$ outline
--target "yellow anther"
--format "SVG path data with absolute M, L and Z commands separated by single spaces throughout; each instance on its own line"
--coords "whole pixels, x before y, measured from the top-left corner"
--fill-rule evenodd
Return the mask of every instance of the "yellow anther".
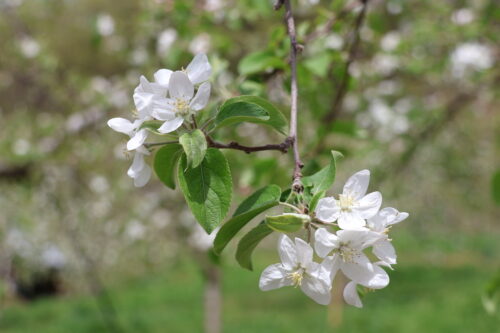
M 355 202 L 355 199 L 350 195 L 339 194 L 339 202 L 341 210 L 346 212 L 350 212 Z
M 287 276 L 292 280 L 292 285 L 295 287 L 297 287 L 301 285 L 303 278 L 304 273 L 304 269 L 303 268 L 299 268 L 298 270 L 288 274 Z

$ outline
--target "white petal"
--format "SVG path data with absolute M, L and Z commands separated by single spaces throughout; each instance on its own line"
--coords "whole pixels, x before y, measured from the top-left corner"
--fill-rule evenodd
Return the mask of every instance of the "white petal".
M 143 145 L 143 144 L 147 138 L 148 134 L 148 132 L 146 129 L 142 129 L 135 133 L 135 134 L 127 143 L 127 148 L 129 151 L 134 150 L 138 148 Z
M 331 295 L 330 291 L 331 287 L 327 282 L 321 279 L 317 279 L 313 277 L 306 276 L 302 281 L 301 286 L 301 290 L 308 296 L 312 299 L 319 304 L 324 305 L 328 305 L 331 299 Z
M 161 69 L 157 71 L 156 71 L 154 75 L 155 81 L 160 85 L 164 87 L 168 87 L 171 75 L 173 73 L 171 70 L 165 69 Z
M 366 221 L 360 217 L 356 210 L 354 210 L 350 212 L 341 212 L 337 222 L 339 227 L 342 229 L 351 230 L 357 230 L 361 229 L 366 225 Z
M 133 94 L 133 98 L 136 108 L 140 115 L 145 116 L 151 111 L 153 105 L 154 99 L 154 95 L 153 93 L 143 92 L 136 92 Z
M 115 131 L 129 135 L 133 134 L 134 128 L 134 124 L 128 120 L 123 118 L 111 118 L 107 123 L 107 125 Z
M 144 168 L 138 173 L 134 179 L 134 185 L 137 187 L 142 187 L 147 184 L 150 179 L 152 172 L 151 168 L 146 164 L 145 164 Z
M 313 254 L 313 250 L 311 246 L 303 240 L 299 238 L 295 238 L 295 245 L 297 258 L 297 262 L 301 264 L 302 267 L 306 267 L 310 265 L 311 262 L 312 264 Z
M 375 274 L 369 282 L 367 286 L 368 288 L 375 289 L 381 289 L 385 287 L 389 284 L 390 281 L 389 276 L 382 268 L 377 265 L 373 265 Z
M 322 262 L 320 265 L 320 270 L 319 274 L 323 277 L 326 277 L 330 284 L 332 283 L 337 272 L 340 269 L 341 259 L 339 255 L 335 254 L 336 255 L 326 257 Z
M 354 281 L 350 281 L 346 286 L 344 289 L 343 294 L 344 299 L 347 304 L 360 308 L 364 307 L 357 291 L 357 285 Z
M 211 74 L 211 67 L 208 60 L 207 56 L 204 54 L 197 54 L 193 59 L 186 69 L 187 75 L 188 73 L 189 78 L 193 84 L 197 84 L 202 82 L 208 80 Z
M 281 287 L 291 285 L 291 283 L 287 278 L 287 271 L 283 269 L 282 264 L 274 264 L 267 267 L 262 273 L 259 282 L 259 287 L 262 291 L 266 291 L 281 288 Z
M 344 186 L 343 190 L 343 194 L 347 195 L 351 195 L 355 199 L 359 199 L 363 197 L 366 193 L 369 183 L 370 178 L 370 174 L 369 170 L 363 170 L 356 173 L 349 178 Z
M 373 246 L 373 253 L 381 260 L 389 265 L 396 264 L 396 258 L 397 258 L 395 250 L 391 242 L 387 240 L 381 240 L 383 241 L 376 242 Z
M 159 132 L 164 134 L 172 132 L 178 129 L 183 123 L 184 119 L 181 117 L 177 117 L 172 120 L 168 120 L 163 123 L 158 129 Z
M 373 265 L 365 255 L 361 254 L 355 258 L 356 262 L 352 263 L 348 263 L 342 262 L 341 267 L 342 272 L 350 279 L 357 283 L 368 287 L 370 280 L 374 278 L 375 274 Z
M 288 270 L 294 269 L 297 265 L 297 253 L 295 245 L 290 238 L 285 235 L 282 235 L 278 243 L 278 250 L 282 263 L 283 267 Z
M 323 258 L 327 256 L 333 249 L 339 247 L 338 237 L 335 235 L 329 232 L 324 228 L 318 228 L 315 233 L 315 244 L 314 244 L 316 252 L 319 256 Z
M 172 73 L 170 78 L 169 89 L 170 96 L 173 98 L 178 98 L 186 100 L 191 100 L 193 96 L 194 92 L 194 88 L 193 84 L 185 73 L 180 71 L 175 71 L 177 72 Z
M 206 82 L 202 84 L 201 84 L 194 98 L 193 99 L 190 103 L 190 108 L 193 110 L 198 111 L 202 109 L 207 105 L 210 95 L 211 86 L 210 83 Z
M 157 119 L 165 121 L 166 120 L 171 120 L 175 118 L 176 116 L 175 112 L 174 101 L 171 99 L 166 98 L 162 98 L 160 99 L 156 99 L 154 103 L 153 108 L 152 116 Z
M 392 225 L 400 222 L 408 218 L 409 214 L 405 212 L 398 212 L 398 213 L 394 220 L 390 221 L 389 224 Z
M 340 214 L 340 207 L 337 201 L 332 197 L 326 197 L 319 200 L 315 210 L 316 217 L 325 222 L 330 223 L 336 221 Z
M 349 243 L 350 247 L 360 251 L 370 246 L 383 239 L 386 236 L 380 234 L 376 232 L 371 231 L 365 228 L 366 229 L 352 230 L 341 230 L 337 232 L 337 236 L 339 237 L 339 241 L 343 243 Z
M 359 202 L 358 200 L 358 205 L 352 210 L 356 210 L 359 214 L 361 218 L 366 219 L 370 218 L 376 215 L 379 210 L 382 203 L 382 196 L 380 192 L 373 192 L 363 197 Z
M 130 167 L 127 172 L 128 176 L 132 178 L 136 178 L 139 173 L 143 170 L 145 166 L 144 155 L 140 153 L 135 153 L 132 165 Z

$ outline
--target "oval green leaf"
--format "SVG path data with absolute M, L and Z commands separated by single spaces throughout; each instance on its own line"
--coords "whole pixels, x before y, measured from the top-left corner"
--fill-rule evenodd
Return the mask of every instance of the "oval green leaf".
M 279 198 L 282 190 L 276 185 L 270 185 L 256 191 L 239 205 L 232 218 L 223 225 L 219 231 L 214 241 L 214 252 L 220 254 L 231 240 L 245 225 L 259 214 L 279 204 Z
M 175 167 L 177 166 L 177 162 L 182 154 L 183 150 L 181 145 L 177 144 L 168 144 L 157 150 L 154 161 L 154 169 L 156 174 L 161 181 L 168 187 L 175 190 L 175 179 L 174 181 Z
M 206 139 L 204 134 L 199 128 L 191 132 L 183 134 L 179 139 L 179 142 L 182 146 L 186 155 L 187 159 L 187 165 L 195 168 L 203 161 L 207 148 L 207 144 Z
M 268 226 L 270 228 L 276 231 L 284 233 L 288 233 L 295 232 L 301 229 L 305 222 L 310 221 L 310 216 L 303 214 L 289 213 L 285 213 L 277 216 L 266 216 L 265 222 Z
M 261 223 L 256 227 L 249 231 L 240 241 L 237 248 L 236 255 L 236 259 L 240 265 L 242 267 L 249 270 L 253 270 L 251 258 L 253 251 L 262 240 L 273 232 L 265 223 Z
M 182 155 L 178 172 L 179 185 L 189 206 L 195 217 L 202 227 L 209 233 L 219 226 L 229 209 L 232 195 L 232 182 L 231 175 L 228 163 L 225 157 L 219 150 L 210 148 L 206 152 L 205 157 L 198 167 L 194 168 L 188 167 L 186 155 Z

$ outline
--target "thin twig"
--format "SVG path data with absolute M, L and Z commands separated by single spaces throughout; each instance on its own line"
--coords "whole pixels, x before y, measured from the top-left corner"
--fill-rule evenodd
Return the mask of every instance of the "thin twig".
M 293 148 L 295 165 L 294 166 L 292 188 L 294 192 L 298 193 L 302 192 L 303 188 L 301 181 L 302 175 L 301 171 L 303 164 L 300 159 L 298 147 L 297 130 L 298 96 L 297 73 L 297 55 L 299 48 L 296 37 L 295 23 L 293 18 L 291 2 L 290 0 L 285 0 L 276 2 L 275 9 L 279 9 L 284 3 L 285 9 L 285 17 L 288 35 L 290 40 L 291 47 L 290 54 L 291 78 L 291 105 L 290 112 L 291 116 L 289 137 L 293 140 Z
M 268 144 L 260 146 L 245 146 L 233 141 L 227 144 L 215 141 L 210 136 L 206 136 L 207 142 L 209 147 L 221 149 L 230 149 L 239 150 L 243 151 L 248 154 L 253 152 L 271 150 L 277 150 L 283 152 L 281 153 L 286 153 L 293 143 L 293 139 L 291 137 L 287 137 L 282 143 L 278 144 Z

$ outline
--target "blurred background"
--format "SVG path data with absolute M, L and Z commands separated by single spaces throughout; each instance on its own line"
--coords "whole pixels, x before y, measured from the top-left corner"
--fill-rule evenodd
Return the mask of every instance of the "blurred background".
M 365 295 L 363 310 L 345 306 L 337 293 L 329 308 L 318 305 L 293 288 L 264 293 L 257 288 L 261 269 L 276 261 L 275 237 L 256 249 L 254 273 L 240 269 L 232 256 L 235 244 L 219 259 L 217 269 L 208 253 L 211 242 L 196 225 L 179 191 L 168 190 L 154 177 L 146 187 L 137 189 L 126 173 L 130 163 L 124 153 L 125 137 L 110 130 L 105 123 L 110 117 L 130 117 L 133 106 L 132 94 L 141 74 L 152 80 L 156 69 L 185 67 L 195 53 L 206 52 L 213 67 L 211 113 L 226 98 L 247 93 L 271 99 L 288 116 L 289 94 L 288 44 L 281 11 L 274 12 L 271 1 L 231 0 L 0 0 L 0 332 L 202 332 L 207 325 L 215 332 L 219 323 L 207 324 L 204 308 L 216 312 L 220 305 L 224 332 L 500 332 L 499 292 L 500 282 L 500 7 L 495 0 L 369 0 L 365 16 L 360 1 L 294 0 L 299 42 L 305 46 L 299 60 L 299 141 L 307 174 L 327 163 L 331 148 L 345 153 L 338 167 L 336 190 L 341 188 L 348 176 L 366 167 L 372 171 L 371 190 L 382 190 L 385 204 L 410 213 L 410 218 L 391 231 L 399 259 L 387 288 Z M 224 151 L 232 166 L 235 195 L 233 206 L 258 187 L 273 183 L 289 187 L 292 157 L 275 152 L 251 153 Z M 219 134 L 218 139 L 255 145 L 283 140 L 264 129 L 246 124 Z

